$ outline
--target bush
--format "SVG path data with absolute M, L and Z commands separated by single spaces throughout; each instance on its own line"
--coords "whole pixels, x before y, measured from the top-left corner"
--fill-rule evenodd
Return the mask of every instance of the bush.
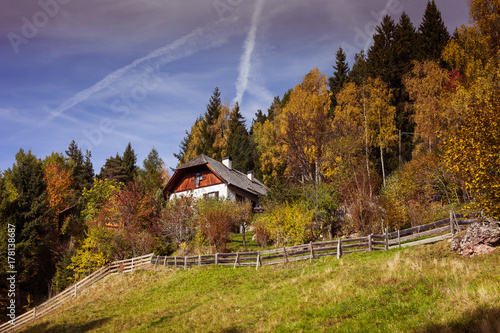
M 256 233 L 261 239 L 261 243 L 267 243 L 267 234 L 274 242 L 275 246 L 285 246 L 291 244 L 301 244 L 309 242 L 313 237 L 313 231 L 312 233 L 313 223 L 314 211 L 306 208 L 305 204 L 301 203 L 296 203 L 288 204 L 278 205 L 266 209 L 266 212 L 258 216 L 254 226 L 254 231 L 257 227 Z
M 229 235 L 233 229 L 242 224 L 242 222 L 249 218 L 246 213 L 246 210 L 238 203 L 230 201 L 226 199 L 214 198 L 207 198 L 196 201 L 195 218 L 198 226 L 205 236 L 210 245 L 215 246 L 215 248 L 218 253 L 222 253 L 226 252 L 226 245 L 229 241 Z

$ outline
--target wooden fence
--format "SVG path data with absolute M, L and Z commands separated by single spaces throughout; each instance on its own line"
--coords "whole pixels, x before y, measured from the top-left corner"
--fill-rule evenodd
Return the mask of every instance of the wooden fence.
M 153 256 L 151 263 L 155 266 L 166 266 L 178 268 L 187 268 L 199 266 L 216 265 L 237 267 L 242 266 L 253 266 L 257 268 L 261 266 L 284 263 L 301 260 L 310 260 L 326 256 L 335 256 L 339 258 L 345 254 L 357 252 L 388 250 L 393 248 L 419 245 L 431 243 L 451 238 L 454 233 L 459 230 L 461 226 L 473 223 L 477 219 L 460 219 L 462 215 L 457 215 L 456 219 L 452 217 L 435 222 L 411 228 L 388 233 L 386 228 L 384 235 L 371 235 L 363 237 L 311 243 L 262 251 L 230 253 L 221 253 L 205 255 L 175 257 L 163 256 Z
M 0 325 L 0 332 L 13 332 L 21 330 L 26 326 L 32 323 L 37 319 L 43 317 L 67 302 L 75 298 L 92 285 L 110 275 L 131 272 L 135 269 L 140 268 L 145 265 L 150 264 L 153 254 L 149 254 L 147 255 L 125 260 L 115 261 L 106 265 L 74 284 L 55 296 L 29 311 L 16 317 L 14 321 L 15 326 L 8 322 Z
M 450 218 L 419 226 L 389 233 L 386 228 L 384 235 L 369 235 L 364 237 L 341 239 L 330 241 L 312 243 L 255 252 L 221 253 L 209 255 L 187 256 L 157 256 L 151 254 L 140 257 L 112 262 L 71 286 L 59 294 L 30 311 L 16 317 L 15 326 L 5 323 L 0 326 L 0 332 L 13 332 L 21 329 L 35 320 L 49 313 L 66 302 L 77 297 L 81 292 L 100 280 L 110 275 L 129 272 L 148 264 L 156 266 L 166 266 L 186 269 L 192 267 L 215 265 L 239 267 L 240 266 L 253 266 L 257 268 L 261 266 L 285 263 L 302 260 L 311 260 L 326 256 L 335 256 L 339 258 L 343 255 L 356 252 L 375 251 L 382 251 L 400 247 L 412 246 L 431 243 L 451 238 L 456 231 L 460 231 L 460 227 L 477 221 L 477 219 L 463 219 L 462 214 L 454 217 L 450 214 Z

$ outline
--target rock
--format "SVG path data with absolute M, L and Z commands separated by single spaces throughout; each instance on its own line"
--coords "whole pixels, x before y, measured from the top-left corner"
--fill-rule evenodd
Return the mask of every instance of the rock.
M 468 227 L 466 232 L 458 235 L 454 236 L 450 246 L 452 251 L 454 251 L 462 255 L 478 255 L 490 253 L 496 247 L 500 246 L 500 222 L 490 218 L 475 222 Z

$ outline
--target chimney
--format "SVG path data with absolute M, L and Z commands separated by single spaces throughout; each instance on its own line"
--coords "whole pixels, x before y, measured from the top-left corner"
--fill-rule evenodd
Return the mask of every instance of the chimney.
M 253 171 L 248 171 L 247 174 L 247 176 L 249 180 L 254 181 L 254 171 L 252 170 Z
M 224 164 L 227 168 L 232 169 L 232 159 L 229 155 L 228 157 L 224 157 L 222 160 L 223 166 Z

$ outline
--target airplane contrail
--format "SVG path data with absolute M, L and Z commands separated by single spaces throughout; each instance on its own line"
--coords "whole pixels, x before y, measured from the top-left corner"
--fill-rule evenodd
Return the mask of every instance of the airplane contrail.
M 60 106 L 50 112 L 49 116 L 39 125 L 41 126 L 46 124 L 72 107 L 80 103 L 85 101 L 98 92 L 108 87 L 128 72 L 146 61 L 157 59 L 159 64 L 165 64 L 191 55 L 201 50 L 209 49 L 220 46 L 227 42 L 230 29 L 220 29 L 224 24 L 219 23 L 196 29 L 190 33 L 165 46 L 157 49 L 108 75 L 101 80 L 90 87 L 79 92 L 72 97 L 63 102 Z
M 264 0 L 257 0 L 251 22 L 251 26 L 247 36 L 244 43 L 244 51 L 241 57 L 239 67 L 239 75 L 236 84 L 236 96 L 233 102 L 239 102 L 241 105 L 242 99 L 244 94 L 247 89 L 251 66 L 251 57 L 255 47 L 256 36 L 257 30 L 261 15 L 264 3 Z

